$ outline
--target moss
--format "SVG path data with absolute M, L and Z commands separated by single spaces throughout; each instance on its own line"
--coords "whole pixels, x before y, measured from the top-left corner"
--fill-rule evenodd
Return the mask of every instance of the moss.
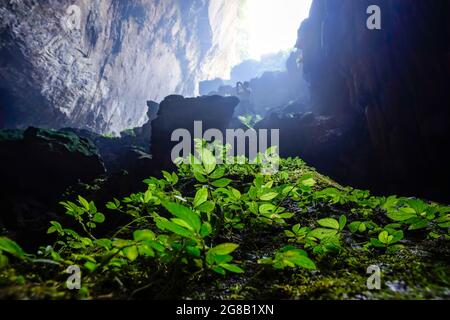
M 366 249 L 363 244 L 369 237 L 378 235 L 355 235 L 346 229 L 342 231 L 342 248 L 337 252 L 331 252 L 325 255 L 309 251 L 317 266 L 317 270 L 295 269 L 276 270 L 272 267 L 258 264 L 259 259 L 272 256 L 281 247 L 293 244 L 283 232 L 298 223 L 304 226 L 315 226 L 318 219 L 346 215 L 349 221 L 369 218 L 379 225 L 391 223 L 379 208 L 372 208 L 363 201 L 348 200 L 341 202 L 311 200 L 309 195 L 304 195 L 298 199 L 285 199 L 282 205 L 295 215 L 286 226 L 274 224 L 252 224 L 251 228 L 230 231 L 225 229 L 216 241 L 238 243 L 240 247 L 235 256 L 235 260 L 245 270 L 244 274 L 229 274 L 225 277 L 209 274 L 201 274 L 194 272 L 182 263 L 159 268 L 140 260 L 121 269 L 89 274 L 83 279 L 84 287 L 83 291 L 75 293 L 67 291 L 64 286 L 64 276 L 55 268 L 47 267 L 43 273 L 39 266 L 19 264 L 0 272 L 0 297 L 50 299 L 86 298 L 93 299 L 152 298 L 223 299 L 330 299 L 334 300 L 351 299 L 450 299 L 450 265 L 450 247 L 447 240 L 428 240 L 420 234 L 412 233 L 410 237 L 402 241 L 403 249 L 391 254 L 384 248 Z M 282 164 L 280 173 L 274 179 L 277 185 L 293 184 L 305 174 L 311 174 L 317 183 L 312 192 L 332 187 L 342 191 L 342 195 L 351 199 L 352 189 L 344 188 L 328 178 L 318 173 L 299 159 L 292 159 Z M 373 265 L 381 267 L 381 290 L 368 290 L 368 267 Z M 234 185 L 242 190 L 252 183 L 252 174 L 240 172 L 238 167 L 232 174 L 235 179 Z M 192 197 L 196 182 L 189 178 L 181 182 L 184 193 Z

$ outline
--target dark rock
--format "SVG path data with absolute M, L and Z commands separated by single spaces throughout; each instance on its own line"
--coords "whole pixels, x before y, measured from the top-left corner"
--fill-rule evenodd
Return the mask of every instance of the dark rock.
M 155 167 L 168 169 L 173 167 L 171 156 L 172 149 L 180 142 L 171 142 L 171 137 L 173 132 L 178 129 L 187 129 L 191 134 L 192 139 L 194 139 L 194 121 L 202 121 L 203 132 L 209 129 L 217 129 L 224 133 L 227 128 L 235 109 L 239 101 L 236 97 L 230 97 L 212 96 L 193 98 L 185 98 L 181 96 L 174 95 L 166 98 L 160 105 L 157 119 L 152 122 L 152 139 L 151 152 L 154 161 Z
M 288 113 L 283 110 L 278 112 L 274 112 L 256 125 L 254 129 L 280 129 L 280 142 L 279 151 L 282 158 L 295 157 L 302 157 L 308 164 L 313 164 L 318 170 L 336 178 L 344 184 L 355 186 L 361 185 L 365 180 L 373 178 L 369 160 L 370 150 L 364 145 L 365 137 L 358 126 L 351 126 L 342 119 L 328 116 L 319 116 L 310 112 L 302 113 Z M 359 150 L 357 157 L 354 152 L 355 149 Z
M 450 194 L 450 169 L 447 158 L 441 154 L 450 148 L 450 91 L 448 85 L 450 70 L 449 58 L 450 54 L 450 26 L 447 14 L 450 9 L 450 3 L 446 0 L 429 1 L 425 0 L 409 1 L 383 0 L 376 1 L 332 0 L 314 0 L 310 18 L 304 22 L 299 32 L 298 48 L 303 51 L 304 74 L 310 85 L 312 106 L 315 113 L 336 117 L 351 117 L 362 124 L 363 132 L 370 132 L 366 143 L 373 151 L 374 157 L 368 160 L 376 172 L 374 179 L 366 181 L 363 186 L 382 193 L 398 193 L 448 201 Z M 367 8 L 374 3 L 380 6 L 382 15 L 382 29 L 373 31 L 366 28 Z M 349 151 L 351 156 L 358 157 L 361 151 L 357 148 Z M 354 175 L 351 168 L 348 175 Z
M 147 165 L 152 166 L 147 160 L 152 158 L 149 154 L 150 150 L 151 134 L 151 122 L 156 118 L 159 106 L 160 105 L 152 101 L 147 101 L 148 111 L 147 113 L 148 121 L 144 126 L 128 130 L 121 132 L 121 137 L 110 137 L 94 133 L 87 130 L 67 128 L 61 130 L 65 132 L 71 132 L 79 136 L 89 140 L 97 147 L 106 167 L 108 174 L 112 174 L 117 173 L 123 170 L 139 175 L 139 172 L 147 174 L 150 169 L 145 169 L 138 163 L 140 159 L 146 159 Z
M 48 226 L 49 221 L 55 217 L 52 213 L 52 206 L 62 199 L 64 192 L 70 187 L 82 182 L 88 183 L 105 173 L 105 168 L 94 145 L 87 140 L 72 133 L 30 128 L 25 131 L 14 130 L 0 131 L 0 156 L 2 163 L 0 174 L 2 181 L 0 191 L 1 195 L 2 211 L 0 215 L 0 225 L 18 233 L 18 237 L 32 241 L 34 234 L 42 233 Z

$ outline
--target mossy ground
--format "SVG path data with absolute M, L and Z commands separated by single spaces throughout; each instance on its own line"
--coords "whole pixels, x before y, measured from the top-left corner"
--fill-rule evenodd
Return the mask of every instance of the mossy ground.
M 163 268 L 139 259 L 133 264 L 128 265 L 119 270 L 83 274 L 83 290 L 74 292 L 67 290 L 65 284 L 67 277 L 59 266 L 48 264 L 27 264 L 14 261 L 0 271 L 0 299 L 27 299 L 180 299 L 337 299 L 450 299 L 450 248 L 448 240 L 430 239 L 420 232 L 413 232 L 401 242 L 404 247 L 393 253 L 380 249 L 364 250 L 363 245 L 368 236 L 356 235 L 345 229 L 342 233 L 342 250 L 324 255 L 314 255 L 317 270 L 308 270 L 300 268 L 279 270 L 258 263 L 259 259 L 274 255 L 275 251 L 286 245 L 292 244 L 283 232 L 299 222 L 302 226 L 313 226 L 320 218 L 346 215 L 350 220 L 356 220 L 362 215 L 368 215 L 375 223 L 386 224 L 386 214 L 377 209 L 368 209 L 351 202 L 345 203 L 314 202 L 303 203 L 286 198 L 282 205 L 296 215 L 285 225 L 256 225 L 252 228 L 223 233 L 222 242 L 237 242 L 240 246 L 234 255 L 235 260 L 245 270 L 245 274 L 229 274 L 222 276 L 212 273 L 195 272 L 179 263 L 167 265 Z M 277 176 L 274 180 L 287 180 L 292 183 L 305 174 L 313 174 L 317 191 L 331 186 L 345 193 L 350 191 L 300 162 L 288 161 L 281 168 L 282 175 Z M 367 286 L 368 275 L 367 270 L 370 265 L 379 266 L 381 271 L 381 290 L 369 290 Z M 232 175 L 236 188 L 251 184 L 252 178 L 236 172 Z M 190 193 L 191 180 L 181 181 L 186 193 Z

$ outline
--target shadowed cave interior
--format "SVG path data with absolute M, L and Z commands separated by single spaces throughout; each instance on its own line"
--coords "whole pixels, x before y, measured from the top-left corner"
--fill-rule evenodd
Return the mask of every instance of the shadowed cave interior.
M 57 1 L 0 1 L 0 178 L 0 298 L 66 299 L 70 298 L 209 299 L 449 299 L 450 175 L 448 156 L 450 134 L 449 47 L 449 1 L 355 0 L 215 0 Z M 172 150 L 180 143 L 171 136 L 179 128 L 194 136 L 194 123 L 202 121 L 202 133 L 214 128 L 225 135 L 227 130 L 279 132 L 279 172 L 261 176 L 258 165 L 205 163 L 214 150 L 199 153 L 200 165 L 174 165 Z M 61 270 L 71 264 L 81 265 L 89 276 L 80 291 L 61 289 Z M 379 264 L 387 266 L 385 287 L 375 292 L 366 288 L 366 267 Z M 381 28 L 370 29 L 367 21 L 375 15 Z M 379 11 L 367 12 L 375 4 Z

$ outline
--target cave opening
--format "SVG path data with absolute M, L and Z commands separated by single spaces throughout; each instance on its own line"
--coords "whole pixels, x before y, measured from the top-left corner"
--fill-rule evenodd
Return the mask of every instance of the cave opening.
M 239 58 L 233 64 L 229 65 L 230 76 L 226 78 L 232 83 L 239 81 L 249 81 L 253 78 L 262 76 L 264 72 L 277 71 L 284 71 L 286 68 L 286 64 L 292 52 L 296 50 L 295 46 L 298 35 L 298 29 L 302 21 L 308 18 L 310 10 L 312 4 L 312 0 L 247 0 L 241 2 L 239 6 L 237 25 L 238 34 L 235 49 Z
M 299 23 L 308 17 L 311 6 L 312 0 L 304 0 L 300 1 L 296 0 L 248 0 L 244 3 L 242 22 L 247 31 L 248 40 L 245 49 L 247 58 L 259 60 L 265 55 L 282 51 L 291 50 L 296 42 Z

